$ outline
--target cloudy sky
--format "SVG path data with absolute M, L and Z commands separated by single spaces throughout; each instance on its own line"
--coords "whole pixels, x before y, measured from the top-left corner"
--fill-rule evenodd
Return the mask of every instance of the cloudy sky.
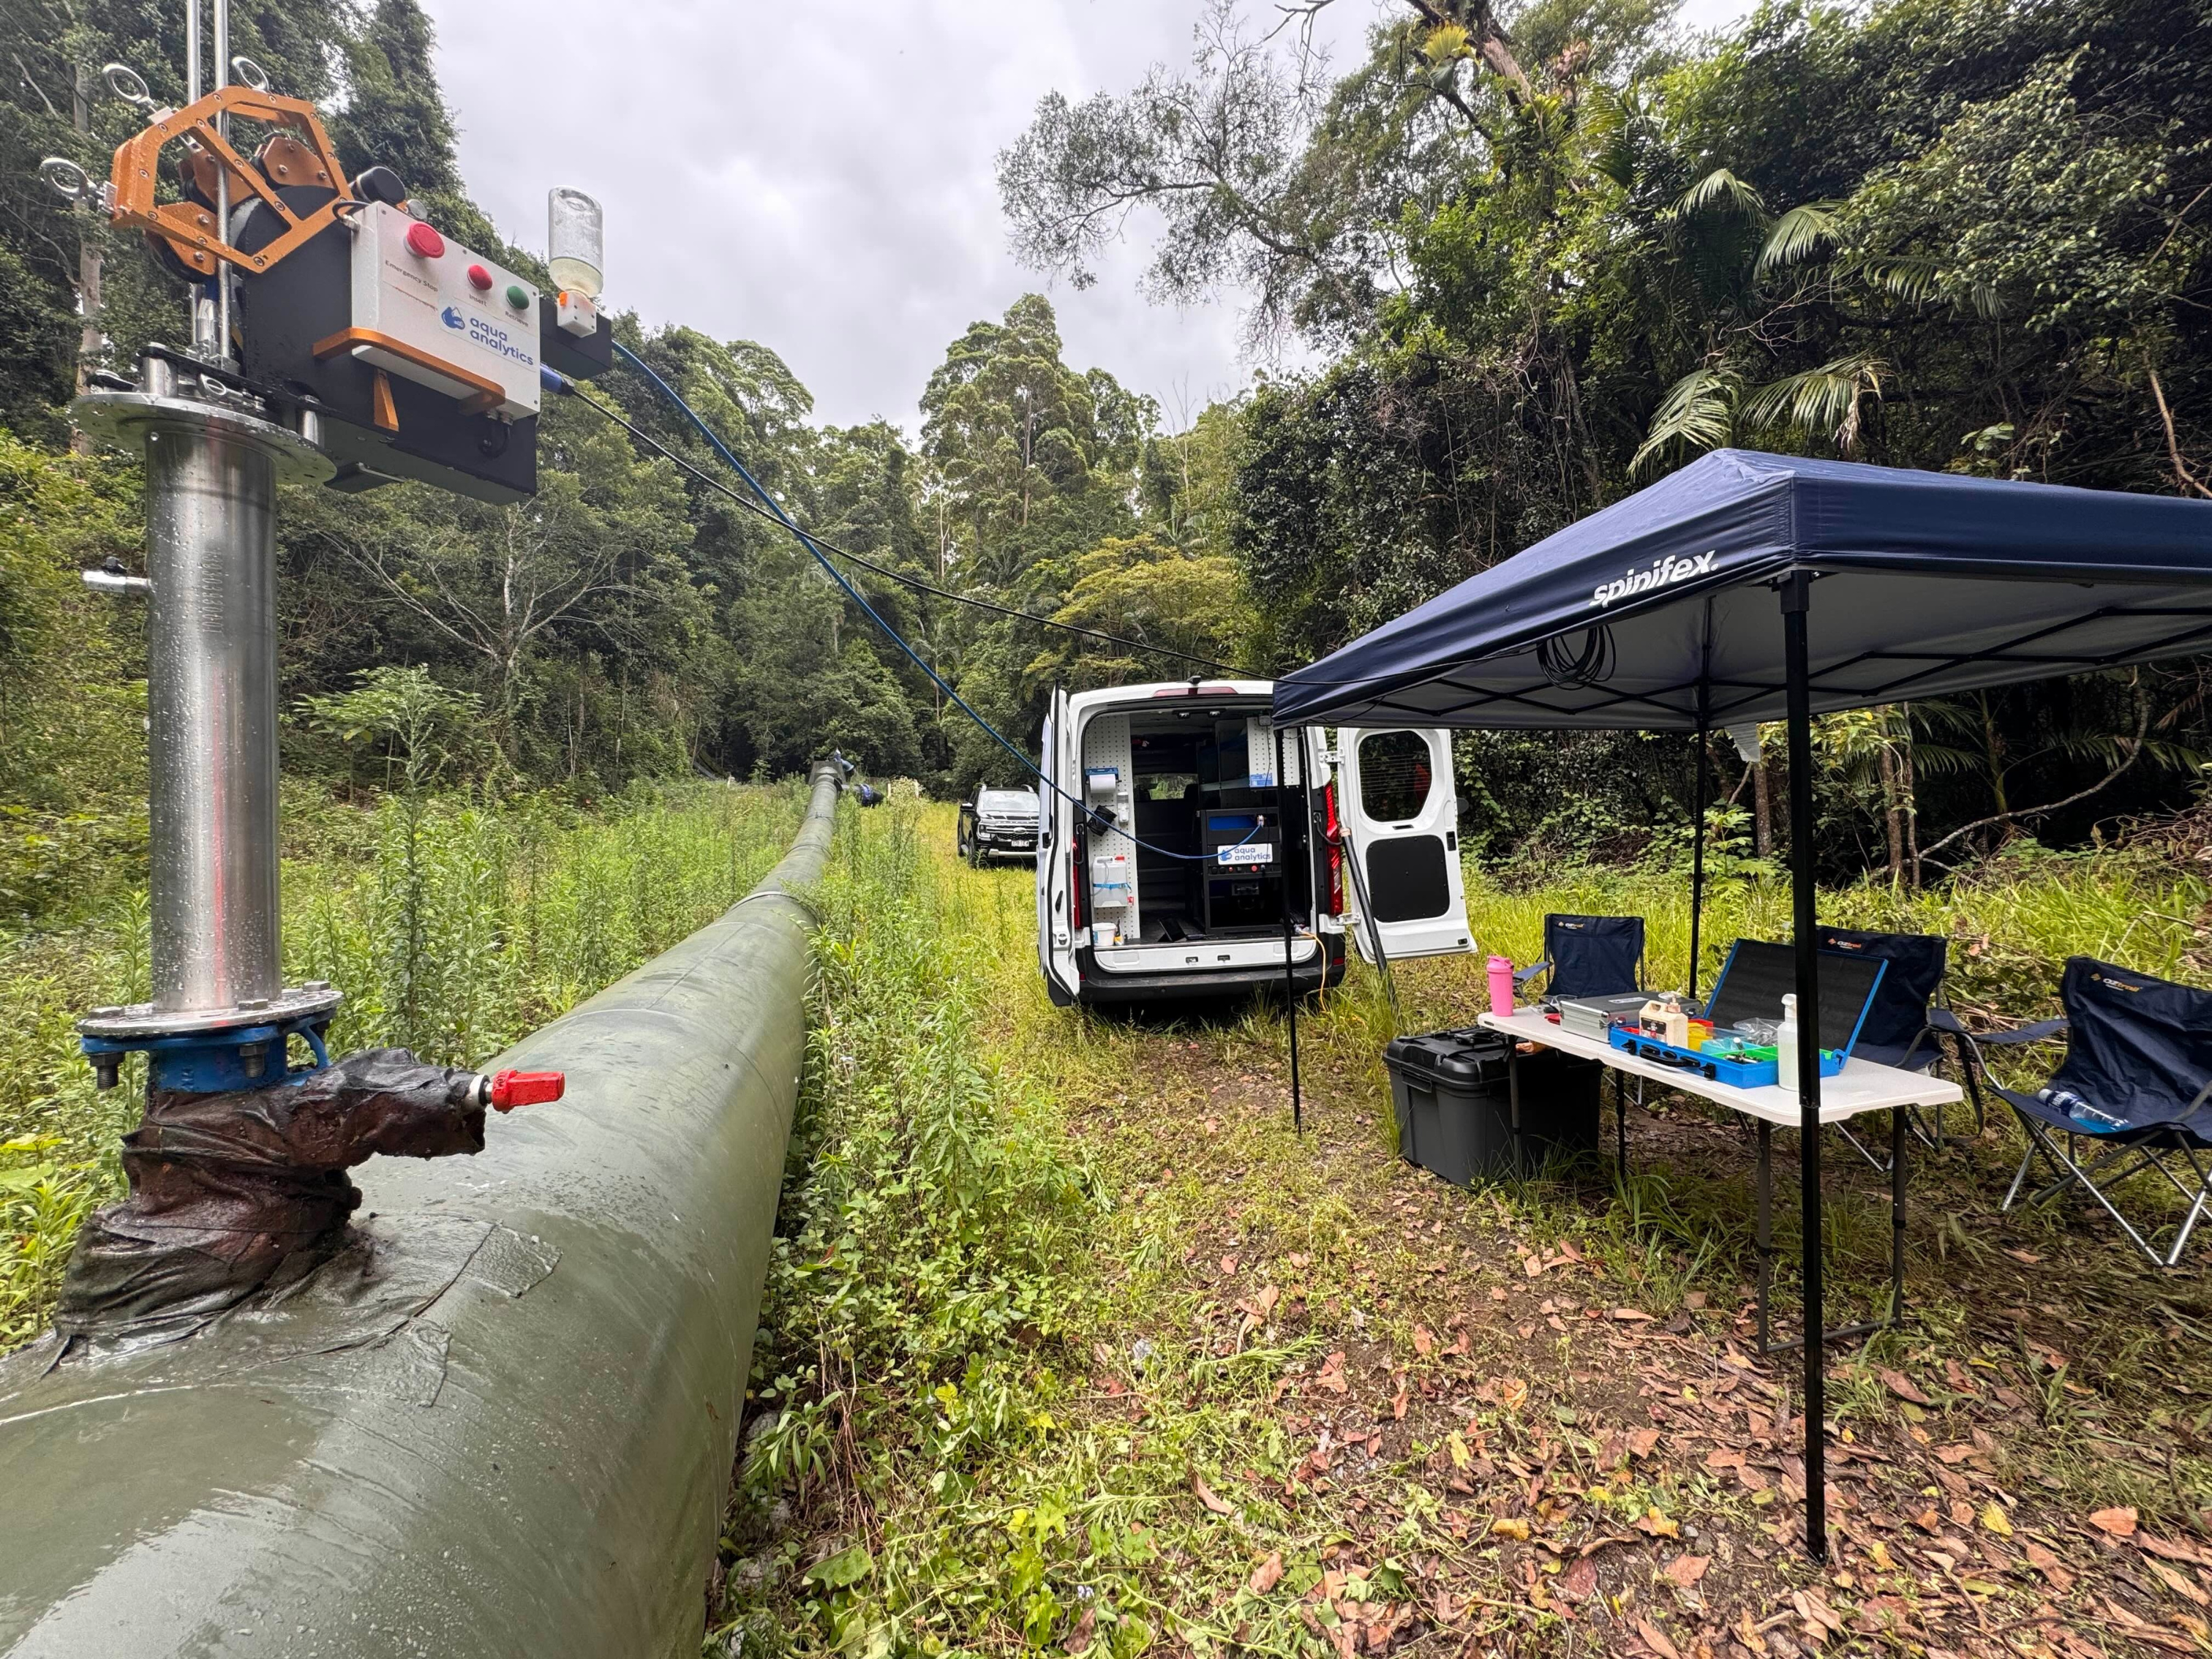
M 648 325 L 681 320 L 723 338 L 753 337 L 779 351 L 816 395 L 818 416 L 843 425 L 880 416 L 912 428 L 921 388 L 949 342 L 975 319 L 994 316 L 1042 280 L 1012 260 L 997 204 L 993 160 L 1020 131 L 1044 92 L 1127 91 L 1154 62 L 1186 62 L 1201 0 L 921 0 L 867 9 L 811 0 L 541 0 L 519 29 L 513 9 L 472 0 L 424 0 L 440 30 L 439 70 L 460 128 L 460 158 L 471 191 L 512 240 L 543 250 L 545 190 L 556 183 L 589 191 L 606 207 L 608 303 L 637 311 Z M 1148 257 L 1139 233 L 1086 293 L 1050 287 L 1073 365 L 1103 367 L 1159 400 L 1170 418 L 1246 385 L 1236 299 L 1181 311 L 1148 305 L 1134 289 Z M 1347 68 L 1376 10 L 1400 0 L 1332 0 L 1315 35 Z M 1701 26 L 1747 11 L 1749 0 L 1686 0 L 1684 17 Z

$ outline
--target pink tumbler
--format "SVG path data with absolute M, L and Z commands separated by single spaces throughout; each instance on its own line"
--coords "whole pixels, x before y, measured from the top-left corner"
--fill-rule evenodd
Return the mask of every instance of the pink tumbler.
M 1515 1011 L 1514 982 L 1514 964 L 1510 958 L 1494 955 L 1488 957 L 1487 969 L 1488 985 L 1492 1013 L 1499 1018 L 1511 1017 Z

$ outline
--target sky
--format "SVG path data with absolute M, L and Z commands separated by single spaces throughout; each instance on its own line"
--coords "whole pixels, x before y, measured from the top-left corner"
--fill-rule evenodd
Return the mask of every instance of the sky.
M 1137 289 L 1150 254 L 1142 223 L 1097 266 L 1098 283 L 1082 293 L 1021 267 L 1011 256 L 995 188 L 994 156 L 1021 133 L 1042 94 L 1127 91 L 1154 63 L 1187 63 L 1202 0 L 919 0 L 876 8 L 837 7 L 819 0 L 539 0 L 526 15 L 477 0 L 424 0 L 439 32 L 438 70 L 459 130 L 459 161 L 471 192 L 512 242 L 543 252 L 547 189 L 571 185 L 601 199 L 606 218 L 605 305 L 636 311 L 648 328 L 679 321 L 724 339 L 752 338 L 779 352 L 815 396 L 817 418 L 847 426 L 881 416 L 912 432 L 921 390 L 950 343 L 974 320 L 1000 316 L 1024 291 L 1044 291 L 1054 302 L 1070 365 L 1103 368 L 1158 400 L 1171 425 L 1249 384 L 1255 365 L 1241 352 L 1243 301 L 1234 294 L 1186 309 L 1152 305 Z M 1316 18 L 1315 42 L 1348 70 L 1369 23 L 1401 0 L 1332 0 Z M 1698 27 L 1727 22 L 1748 9 L 1748 0 L 1686 0 L 1683 18 Z

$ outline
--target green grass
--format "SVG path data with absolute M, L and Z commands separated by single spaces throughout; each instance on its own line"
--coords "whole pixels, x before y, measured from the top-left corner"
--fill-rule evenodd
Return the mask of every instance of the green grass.
M 366 811 L 311 799 L 288 800 L 288 856 L 284 864 L 285 967 L 291 980 L 329 979 L 347 994 L 330 1037 L 333 1053 L 394 1045 L 446 1064 L 476 1064 L 678 940 L 742 896 L 783 854 L 805 807 L 797 787 L 684 787 L 637 792 L 592 813 L 543 797 L 495 806 L 457 797 L 386 800 Z M 0 1352 L 29 1339 L 42 1328 L 82 1218 L 123 1191 L 118 1140 L 136 1121 L 143 1096 L 143 1065 L 127 1069 L 123 1087 L 100 1094 L 77 1049 L 73 1022 L 90 1006 L 148 995 L 147 910 L 143 891 L 70 930 L 0 939 Z
M 710 1599 L 710 1655 L 1060 1650 L 1106 1659 L 1164 1651 L 1325 1654 L 1352 1603 L 1405 1607 L 1443 1584 L 1478 1596 L 1446 1644 L 1565 1652 L 1619 1650 L 1620 1624 L 1563 1624 L 1527 1590 L 1529 1556 L 1484 1534 L 1492 1516 L 1554 1538 L 1537 1571 L 1558 1573 L 1590 1528 L 1617 1533 L 1655 1510 L 1696 1525 L 1736 1577 L 1714 1605 L 1765 1608 L 1808 1577 L 1789 1548 L 1784 1509 L 1687 1457 L 1619 1462 L 1616 1434 L 1651 1419 L 1607 1339 L 1619 1304 L 1679 1324 L 1687 1340 L 1647 1351 L 1642 1365 L 1697 1367 L 1748 1343 L 1738 1320 L 1751 1278 L 1749 1143 L 1680 1102 L 1637 1122 L 1638 1166 L 1624 1183 L 1595 1169 L 1461 1192 L 1396 1164 L 1381 1047 L 1390 1032 L 1467 1024 L 1482 994 L 1477 961 L 1402 963 L 1395 1012 L 1378 977 L 1360 969 L 1301 1016 L 1310 1094 L 1304 1137 L 1289 1121 L 1284 1021 L 1267 1005 L 1170 1021 L 1116 1019 L 1051 1007 L 1036 970 L 1027 871 L 966 872 L 951 859 L 951 811 L 903 804 L 847 821 L 818 945 L 825 973 L 815 1057 L 768 1299 L 740 1472 Z M 2045 1526 L 2120 1501 L 2167 1526 L 2188 1526 L 2212 1472 L 2197 1444 L 2205 1425 L 2163 1385 L 2191 1365 L 2182 1319 L 2209 1318 L 2200 1284 L 2142 1284 L 2109 1235 L 2078 1217 L 1996 1223 L 2009 1127 L 1916 1172 L 1911 1328 L 1835 1357 L 1828 1414 L 1862 1442 L 1888 1447 L 1904 1485 L 1864 1502 L 1918 1504 L 1926 1446 L 1995 1428 L 1994 1466 Z M 1826 917 L 1952 933 L 1969 998 L 2027 1017 L 2047 1008 L 2064 953 L 2087 949 L 2190 979 L 2203 970 L 2202 883 L 2143 857 L 2002 864 L 1942 896 L 1863 888 L 1822 896 Z M 1476 882 L 1471 904 L 1484 945 L 1532 959 L 1547 909 L 1641 910 L 1653 917 L 1655 978 L 1679 978 L 1687 955 L 1672 879 L 1572 871 L 1527 888 Z M 1888 1215 L 1881 1178 L 1843 1167 L 1826 1212 L 1834 1319 L 1871 1312 L 1887 1283 Z M 1500 1462 L 1559 1467 L 1583 1496 L 1556 1512 L 1494 1484 L 1464 1503 L 1445 1490 L 1465 1438 Z M 1707 937 L 1786 936 L 1786 891 L 1731 882 L 1717 893 Z M 1324 1490 L 1284 1485 L 1346 1421 L 1381 1430 L 1383 1449 Z M 1945 1393 L 1941 1366 L 1954 1357 L 2031 1401 L 2032 1425 Z M 1784 1313 L 1795 1239 L 1793 1137 L 1779 1137 Z M 1578 1275 L 1527 1275 L 1523 1261 L 1573 1249 L 1589 1263 Z M 1656 1619 L 1675 1606 L 1663 1581 L 1632 1577 L 1607 1594 L 1644 1592 Z M 1936 1404 L 1900 1404 L 1882 1370 L 1919 1377 Z M 1328 1393 L 1316 1374 L 1341 1351 L 1350 1395 Z M 1333 1601 L 1307 1594 L 1335 1572 L 1358 1573 Z M 2064 1348 L 2071 1370 L 2052 1374 L 2033 1345 Z M 1448 1364 L 1440 1349 L 1455 1329 L 1472 1349 Z M 1769 1370 L 1786 1401 L 1792 1360 Z

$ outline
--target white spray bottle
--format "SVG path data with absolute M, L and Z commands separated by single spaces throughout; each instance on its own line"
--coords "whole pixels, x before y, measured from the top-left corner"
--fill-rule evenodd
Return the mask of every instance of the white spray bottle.
M 1778 1085 L 1793 1097 L 1798 1097 L 1800 1091 L 1798 1057 L 1799 1029 L 1796 996 L 1793 994 L 1783 996 L 1783 1017 L 1777 1031 Z

